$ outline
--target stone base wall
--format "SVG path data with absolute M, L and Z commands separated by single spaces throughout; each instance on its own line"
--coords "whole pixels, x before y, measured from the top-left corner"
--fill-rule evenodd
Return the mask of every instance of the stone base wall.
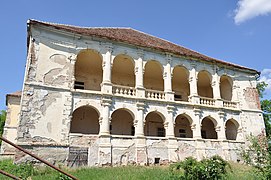
M 61 163 L 72 167 L 81 166 L 109 166 L 132 165 L 136 164 L 139 165 L 147 165 L 158 164 L 162 165 L 183 160 L 187 157 L 191 156 L 198 159 L 208 158 L 215 155 L 219 155 L 226 160 L 234 161 L 238 161 L 240 158 L 238 154 L 241 148 L 245 145 L 244 142 L 230 141 L 224 141 L 205 139 L 198 139 L 198 140 L 186 138 L 173 138 L 173 139 L 153 137 L 113 136 L 101 136 L 72 134 L 74 135 L 70 135 L 70 146 L 54 146 L 50 145 L 44 146 L 22 146 L 31 151 L 38 156 L 54 164 Z M 32 161 L 36 162 L 37 161 L 25 154 L 17 151 L 15 157 L 15 161 L 18 162 Z

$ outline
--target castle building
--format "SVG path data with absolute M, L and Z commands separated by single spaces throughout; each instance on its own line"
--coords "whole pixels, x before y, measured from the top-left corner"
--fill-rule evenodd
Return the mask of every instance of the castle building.
M 256 70 L 212 58 L 162 39 L 150 35 L 130 28 L 87 28 L 29 20 L 27 32 L 27 43 L 28 53 L 24 80 L 20 104 L 20 112 L 18 117 L 16 137 L 13 137 L 17 144 L 52 162 L 58 161 L 72 164 L 93 166 L 139 164 L 162 164 L 179 161 L 189 156 L 201 159 L 215 155 L 221 155 L 224 159 L 235 161 L 239 159 L 238 150 L 247 144 L 247 134 L 259 135 L 265 128 L 256 87 L 256 80 L 260 74 Z M 18 152 L 14 153 L 16 161 L 24 161 L 31 158 Z M 5 154 L 4 147 L 1 154 Z

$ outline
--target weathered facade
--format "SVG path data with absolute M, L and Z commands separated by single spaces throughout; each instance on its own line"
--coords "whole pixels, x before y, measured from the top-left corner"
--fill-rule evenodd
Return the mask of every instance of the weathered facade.
M 172 43 L 129 28 L 84 28 L 72 26 L 48 23 L 32 20 L 28 21 L 28 53 L 17 134 L 17 144 L 21 145 L 52 162 L 58 161 L 71 164 L 76 163 L 92 166 L 134 164 L 149 164 L 175 162 L 189 156 L 193 156 L 199 159 L 217 154 L 228 160 L 236 161 L 238 157 L 238 148 L 246 144 L 246 136 L 251 133 L 255 135 L 260 134 L 264 128 L 264 124 L 256 88 L 256 79 L 259 74 L 256 70 L 214 59 Z M 17 161 L 23 161 L 29 158 L 17 152 L 15 156 Z

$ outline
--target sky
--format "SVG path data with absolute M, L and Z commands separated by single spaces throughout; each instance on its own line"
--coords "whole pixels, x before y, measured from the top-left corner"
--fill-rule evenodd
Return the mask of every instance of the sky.
M 264 98 L 271 99 L 271 58 L 270 54 L 271 50 L 271 0 L 203 0 L 170 0 L 166 1 L 160 0 L 113 0 L 94 1 L 80 0 L 73 1 L 61 0 L 48 0 L 44 1 L 24 0 L 17 1 L 13 0 L 4 0 L 0 2 L 0 16 L 1 20 L 0 31 L 1 37 L 0 50 L 1 54 L 0 58 L 1 62 L 0 79 L 0 110 L 5 108 L 5 98 L 6 94 L 21 90 L 23 82 L 27 52 L 26 47 L 26 40 L 27 20 L 32 19 L 49 22 L 88 27 L 130 27 L 164 39 L 212 57 L 244 66 L 255 69 L 262 72 L 260 80 L 264 81 L 269 84 L 266 90 Z

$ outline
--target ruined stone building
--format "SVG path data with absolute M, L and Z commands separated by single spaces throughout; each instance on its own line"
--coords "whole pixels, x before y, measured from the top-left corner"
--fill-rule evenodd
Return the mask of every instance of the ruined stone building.
M 22 95 L 12 102 L 12 95 L 8 96 L 9 104 L 16 103 L 18 119 L 9 112 L 4 136 L 9 137 L 19 145 L 52 162 L 58 161 L 68 163 L 82 159 L 79 163 L 91 166 L 101 165 L 152 164 L 174 162 L 189 156 L 193 156 L 199 159 L 218 154 L 227 160 L 237 161 L 238 157 L 238 148 L 246 144 L 246 136 L 250 134 L 258 135 L 265 128 L 256 88 L 256 78 L 260 75 L 256 70 L 215 59 L 151 35 L 129 28 L 88 28 L 41 22 L 34 20 L 29 20 L 27 32 L 27 43 L 28 53 Z M 15 154 L 16 161 L 24 161 L 29 157 L 13 151 L 4 143 L 1 154 Z

